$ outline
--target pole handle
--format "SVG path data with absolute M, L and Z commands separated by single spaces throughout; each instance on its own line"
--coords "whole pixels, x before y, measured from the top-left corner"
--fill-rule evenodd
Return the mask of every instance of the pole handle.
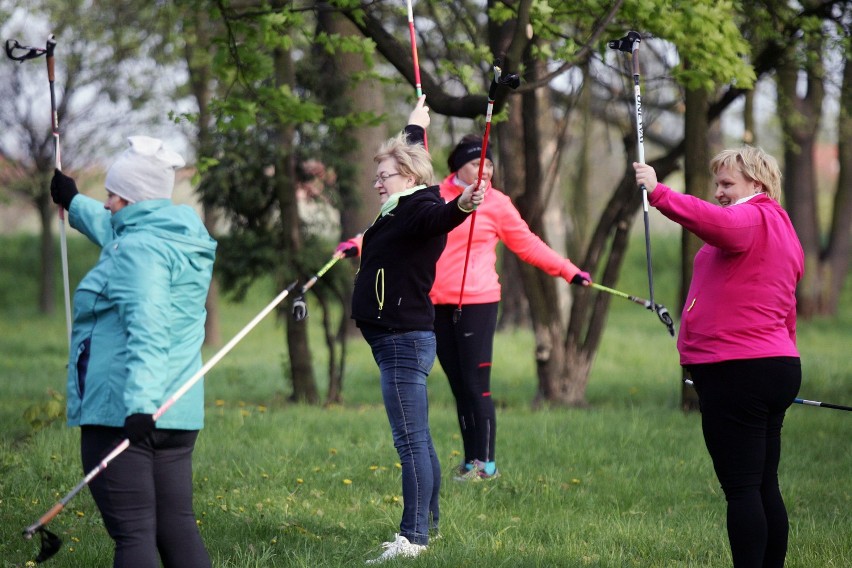
M 23 535 L 26 540 L 31 540 L 36 532 L 43 527 L 59 514 L 64 509 L 65 505 L 61 502 L 57 502 L 45 514 L 40 517 L 36 523 L 24 529 Z
M 46 47 L 46 57 L 48 74 L 48 78 L 51 83 L 55 81 L 55 65 L 54 50 L 57 43 L 53 34 L 48 35 Z

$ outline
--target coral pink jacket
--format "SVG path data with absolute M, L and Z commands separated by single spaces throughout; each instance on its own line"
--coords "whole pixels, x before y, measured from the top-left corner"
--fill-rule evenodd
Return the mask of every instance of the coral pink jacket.
M 695 256 L 693 276 L 681 319 L 678 348 L 682 365 L 782 356 L 799 357 L 796 345 L 796 287 L 804 272 L 804 256 L 802 247 L 786 211 L 775 201 L 761 193 L 747 201 L 733 206 L 721 207 L 695 197 L 678 193 L 659 183 L 649 197 L 649 202 L 662 213 L 706 242 Z
M 498 302 L 501 296 L 501 288 L 496 270 L 496 247 L 499 240 L 524 261 L 554 276 L 559 276 L 569 281 L 579 272 L 579 268 L 553 250 L 531 231 L 507 195 L 492 186 L 486 192 L 484 200 L 477 210 L 463 300 L 463 304 L 476 304 Z M 437 264 L 435 281 L 430 294 L 433 304 L 458 304 L 471 221 L 470 217 L 448 234 L 448 242 Z M 447 201 L 455 199 L 464 189 L 454 183 L 455 174 L 450 174 L 440 185 L 441 196 Z

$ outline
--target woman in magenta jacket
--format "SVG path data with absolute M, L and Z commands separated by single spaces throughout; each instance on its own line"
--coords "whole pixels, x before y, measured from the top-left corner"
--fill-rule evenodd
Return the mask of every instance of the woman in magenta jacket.
M 486 147 L 486 162 L 483 167 L 483 180 L 489 184 L 484 202 L 477 210 L 464 289 L 462 317 L 455 323 L 452 315 L 459 301 L 471 220 L 467 220 L 449 233 L 447 244 L 436 266 L 436 277 L 430 296 L 435 306 L 435 331 L 437 342 L 437 355 L 456 400 L 458 419 L 464 445 L 464 460 L 458 468 L 456 480 L 492 479 L 498 475 L 495 460 L 495 410 L 490 387 L 493 340 L 501 291 L 496 265 L 496 246 L 501 241 L 524 261 L 554 276 L 558 276 L 573 284 L 588 284 L 592 279 L 569 260 L 559 255 L 531 231 L 507 195 L 490 185 L 494 169 L 490 149 Z M 440 185 L 441 196 L 447 201 L 457 198 L 466 186 L 475 183 L 478 176 L 483 140 L 478 136 L 467 135 L 459 142 L 448 158 L 449 174 Z
M 637 182 L 648 189 L 650 205 L 706 242 L 694 258 L 693 278 L 682 314 L 678 343 L 681 363 L 690 373 L 699 397 L 704 439 L 727 501 L 727 528 L 734 567 L 782 567 L 785 561 L 789 522 L 777 479 L 781 443 L 780 436 L 786 409 L 792 404 L 801 384 L 801 368 L 796 343 L 796 287 L 804 272 L 804 254 L 791 221 L 779 202 L 782 176 L 775 159 L 756 147 L 725 150 L 712 159 L 710 166 L 715 176 L 715 195 L 720 207 L 674 191 L 658 182 L 654 169 L 644 164 L 634 163 Z

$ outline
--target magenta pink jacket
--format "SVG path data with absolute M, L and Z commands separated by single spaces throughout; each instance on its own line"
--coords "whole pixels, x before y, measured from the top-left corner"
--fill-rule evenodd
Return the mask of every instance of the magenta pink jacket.
M 492 187 L 487 190 L 484 200 L 477 210 L 463 300 L 463 304 L 476 304 L 498 302 L 502 293 L 496 269 L 496 247 L 499 240 L 524 261 L 554 276 L 559 276 L 569 281 L 579 272 L 579 268 L 553 250 L 531 231 L 507 195 Z M 454 305 L 458 303 L 472 215 L 448 234 L 448 242 L 436 266 L 436 277 L 430 296 L 434 304 L 449 304 Z M 441 196 L 448 202 L 457 197 L 464 189 L 453 182 L 455 174 L 450 174 L 440 185 Z
M 722 207 L 691 196 L 678 193 L 659 183 L 649 197 L 649 202 L 662 213 L 706 242 L 695 256 L 692 281 L 682 314 L 678 342 L 681 365 L 782 356 L 799 357 L 796 345 L 796 287 L 804 272 L 804 256 L 802 247 L 786 211 L 775 201 L 762 193 L 741 204 Z

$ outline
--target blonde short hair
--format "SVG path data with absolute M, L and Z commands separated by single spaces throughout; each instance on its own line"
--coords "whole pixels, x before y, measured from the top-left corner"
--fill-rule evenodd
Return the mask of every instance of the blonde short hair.
M 780 201 L 781 193 L 781 171 L 775 158 L 768 154 L 760 148 L 747 146 L 741 148 L 724 150 L 715 156 L 710 163 L 710 169 L 715 176 L 723 167 L 733 171 L 739 171 L 748 179 L 760 183 L 768 196 L 776 201 Z
M 404 176 L 412 176 L 417 184 L 431 185 L 434 175 L 433 168 L 430 155 L 422 144 L 410 144 L 405 133 L 401 133 L 395 137 L 388 140 L 381 146 L 374 158 L 374 162 L 378 164 L 387 159 L 395 159 L 400 174 Z

